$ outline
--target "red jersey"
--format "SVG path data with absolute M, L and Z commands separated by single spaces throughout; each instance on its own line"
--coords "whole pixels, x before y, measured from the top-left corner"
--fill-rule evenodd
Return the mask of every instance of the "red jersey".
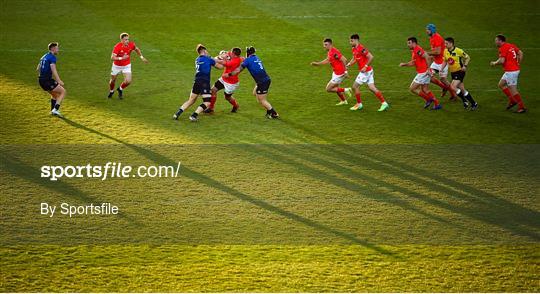
M 342 75 L 345 73 L 346 69 L 344 64 L 341 60 L 342 55 L 340 51 L 334 47 L 328 51 L 328 59 L 333 69 L 333 72 L 337 75 Z
M 127 55 L 129 57 L 126 59 L 120 60 L 116 60 L 114 61 L 114 65 L 121 66 L 125 66 L 130 64 L 130 55 L 133 50 L 135 50 L 136 46 L 134 43 L 130 41 L 126 47 L 122 42 L 120 42 L 115 45 L 112 53 L 113 53 L 117 55 L 117 57 L 122 57 Z
M 503 64 L 504 71 L 516 71 L 520 70 L 520 67 L 518 59 L 518 55 L 517 55 L 520 50 L 516 45 L 508 43 L 504 43 L 500 48 L 499 46 L 499 57 L 501 57 L 505 58 L 505 62 Z
M 360 70 L 365 66 L 368 61 L 368 56 L 369 52 L 367 48 L 363 47 L 363 45 L 359 44 L 358 45 L 352 48 L 352 52 Z M 366 69 L 366 71 L 371 71 L 373 67 L 369 66 Z
M 229 77 L 228 74 L 236 69 L 240 66 L 244 59 L 241 57 L 231 57 L 231 59 L 226 61 L 224 65 L 225 67 L 222 77 L 223 81 L 224 81 L 230 84 L 235 84 L 239 82 L 239 75 L 237 75 Z
M 434 62 L 437 64 L 442 64 L 444 60 L 445 41 L 443 37 L 438 33 L 434 33 L 430 38 L 430 40 L 431 50 L 435 50 L 436 48 L 440 48 L 440 54 L 432 56 L 434 57 Z
M 412 49 L 412 58 L 414 61 L 417 73 L 424 73 L 428 70 L 428 66 L 426 58 L 424 56 L 425 52 L 423 48 L 418 45 L 416 47 Z

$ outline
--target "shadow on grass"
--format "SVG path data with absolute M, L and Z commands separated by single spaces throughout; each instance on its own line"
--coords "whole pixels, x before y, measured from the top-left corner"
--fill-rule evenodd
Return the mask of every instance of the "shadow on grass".
M 360 245 L 373 250 L 379 253 L 392 256 L 396 254 L 376 245 L 360 239 L 352 234 L 335 229 L 302 216 L 285 210 L 281 208 L 247 194 L 241 192 L 209 177 L 193 170 L 183 165 L 182 170 L 182 175 L 186 177 L 197 181 L 200 183 L 219 190 L 235 197 L 243 201 L 250 203 L 263 209 L 312 228 L 325 233 L 331 234 L 355 244 Z M 175 165 L 178 163 L 165 156 L 146 148 L 137 145 L 131 144 L 78 123 L 69 119 L 65 118 L 63 120 L 68 124 L 74 127 L 100 136 L 111 140 L 128 147 L 148 159 L 160 165 Z
M 297 157 L 305 161 L 321 165 L 347 176 L 351 174 L 355 174 L 365 180 L 377 185 L 389 186 L 394 189 L 423 202 L 500 228 L 521 236 L 528 237 L 535 241 L 539 241 L 540 237 L 537 232 L 540 228 L 540 212 L 527 208 L 471 186 L 451 179 L 440 176 L 421 168 L 373 154 L 368 151 L 369 155 L 363 155 L 366 151 L 352 145 L 345 145 L 349 149 L 353 148 L 353 152 L 342 150 L 346 147 L 339 144 L 334 144 L 330 147 L 313 148 L 313 146 L 303 145 L 307 148 L 312 148 L 312 152 L 306 153 L 296 153 Z M 316 154 L 324 153 L 328 156 L 343 161 L 354 160 L 361 163 L 365 167 L 380 171 L 386 174 L 414 182 L 438 193 L 466 202 L 464 205 L 456 205 L 429 197 L 407 189 L 390 184 L 323 159 L 317 158 Z M 326 142 L 333 142 L 317 132 L 289 122 L 290 125 L 310 135 Z M 295 152 L 290 147 L 285 153 L 290 154 Z

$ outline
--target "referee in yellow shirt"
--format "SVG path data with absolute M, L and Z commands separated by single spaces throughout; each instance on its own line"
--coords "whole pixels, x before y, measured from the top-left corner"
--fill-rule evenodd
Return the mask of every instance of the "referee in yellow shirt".
M 445 44 L 446 48 L 444 52 L 444 62 L 442 66 L 444 68 L 447 63 L 452 78 L 451 87 L 462 100 L 465 109 L 475 110 L 478 108 L 478 104 L 472 97 L 469 92 L 465 89 L 464 84 L 464 80 L 470 58 L 462 49 L 455 47 L 453 38 L 449 37 L 445 39 Z

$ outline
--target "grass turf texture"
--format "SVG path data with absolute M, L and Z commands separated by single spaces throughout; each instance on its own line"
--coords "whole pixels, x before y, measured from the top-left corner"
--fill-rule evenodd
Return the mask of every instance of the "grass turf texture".
M 106 1 L 1 1 L 0 71 L 2 166 L 2 228 L 0 291 L 481 291 L 539 291 L 538 274 L 538 119 L 534 83 L 539 77 L 537 35 L 538 4 L 534 1 L 520 1 L 510 12 L 504 1 L 476 1 L 473 8 L 452 15 L 427 1 L 370 1 L 324 2 L 246 1 L 239 3 L 130 1 L 122 4 L 123 18 Z M 241 88 L 236 96 L 241 104 L 240 114 L 230 114 L 221 94 L 215 116 L 203 116 L 198 124 L 169 119 L 190 91 L 193 73 L 194 46 L 203 42 L 214 54 L 226 47 L 255 45 L 273 80 L 269 99 L 284 118 L 279 121 L 268 121 L 250 93 L 254 84 L 246 72 L 241 77 Z M 424 48 L 428 47 L 423 27 L 430 22 L 436 23 L 445 37 L 451 35 L 473 58 L 465 83 L 482 107 L 476 113 L 463 112 L 459 103 L 445 103 L 445 110 L 435 113 L 422 110 L 422 100 L 406 92 L 415 70 L 396 67 L 411 56 L 404 43 L 410 34 L 419 37 Z M 323 92 L 331 69 L 309 67 L 309 61 L 323 59 L 322 37 L 332 36 L 337 47 L 349 56 L 348 35 L 356 31 L 373 53 L 377 84 L 393 106 L 388 113 L 376 113 L 378 101 L 364 89 L 365 110 L 359 113 L 333 106 L 337 97 Z M 113 160 L 165 164 L 181 160 L 184 165 L 182 179 L 131 180 L 100 183 L 72 180 L 54 184 L 37 178 L 39 165 L 47 162 L 30 151 L 33 147 L 48 155 L 55 149 L 67 151 L 70 147 L 25 144 L 117 144 L 94 147 L 96 151 L 83 153 L 88 147 L 73 145 L 74 153 L 64 158 L 64 163 Z M 531 112 L 523 116 L 505 112 L 506 99 L 495 88 L 502 71 L 487 66 L 498 54 L 492 46 L 494 33 L 504 32 L 526 52 L 520 82 L 522 94 Z M 125 218 L 92 218 L 88 227 L 99 232 L 92 241 L 82 230 L 87 219 L 44 221 L 30 212 L 18 213 L 14 208 L 33 209 L 43 200 L 82 203 L 110 200 L 123 205 Z M 151 63 L 146 66 L 134 57 L 134 84 L 125 91 L 125 101 L 106 100 L 110 52 L 121 31 L 128 31 Z M 69 93 L 62 109 L 68 120 L 51 119 L 47 114 L 48 98 L 38 87 L 33 71 L 49 40 L 62 43 L 58 67 Z M 321 143 L 331 145 L 195 145 L 176 152 L 175 146 L 151 146 L 152 144 L 261 144 Z M 527 146 L 401 145 L 347 146 L 333 143 L 356 144 L 534 144 Z M 62 163 L 61 151 L 50 160 Z M 472 4 L 457 1 L 459 7 Z

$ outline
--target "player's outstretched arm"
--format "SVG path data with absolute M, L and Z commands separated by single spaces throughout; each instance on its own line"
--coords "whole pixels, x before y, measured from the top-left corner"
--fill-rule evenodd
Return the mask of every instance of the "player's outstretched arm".
M 243 68 L 245 67 L 241 66 L 237 68 L 236 69 L 229 73 L 228 74 L 229 77 L 237 75 L 242 71 L 245 69 Z
M 323 60 L 318 62 L 314 61 L 315 62 L 311 62 L 311 65 L 315 66 L 324 65 L 329 63 L 329 59 L 327 58 Z
M 148 63 L 148 61 L 142 54 L 141 50 L 137 47 L 134 48 L 136 49 L 134 49 L 139 56 L 141 60 L 145 63 Z
M 490 65 L 493 66 L 499 65 L 504 63 L 505 62 L 505 58 L 504 57 L 500 57 L 498 60 L 490 62 Z
M 432 56 L 436 56 L 441 54 L 441 49 L 440 47 L 436 47 L 436 48 L 430 51 L 429 51 L 428 55 Z
M 355 56 L 353 56 L 350 61 L 346 64 L 346 67 L 349 67 L 357 63 L 356 59 L 353 57 Z
M 62 86 L 64 86 L 64 84 L 62 80 L 61 80 L 57 71 L 56 66 L 55 64 L 51 64 L 50 66 L 52 73 L 52 74 L 54 78 L 58 83 L 59 84 Z
M 517 54 L 517 59 L 519 64 L 521 64 L 523 59 L 523 51 L 519 50 L 519 52 Z
M 218 69 L 222 69 L 224 68 L 224 64 L 216 62 L 213 66 Z
M 411 61 L 404 63 L 400 63 L 399 66 L 402 67 L 407 67 L 414 66 L 414 60 L 411 60 Z

